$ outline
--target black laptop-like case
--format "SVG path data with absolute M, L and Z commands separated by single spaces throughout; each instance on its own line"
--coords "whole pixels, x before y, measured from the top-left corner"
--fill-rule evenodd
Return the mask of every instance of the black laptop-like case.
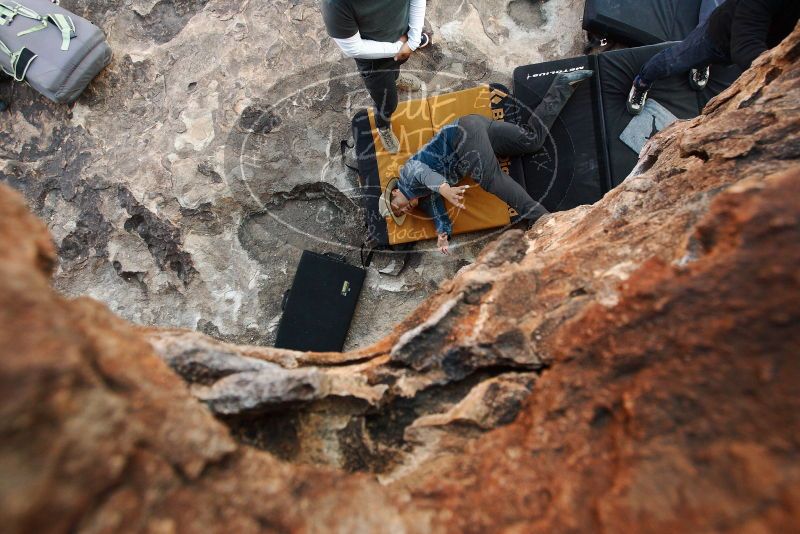
M 366 274 L 364 269 L 348 264 L 343 258 L 307 251 L 303 251 L 291 288 L 284 299 L 284 309 L 279 326 L 275 347 L 304 351 L 325 352 L 341 351 L 343 347 L 363 284 Z

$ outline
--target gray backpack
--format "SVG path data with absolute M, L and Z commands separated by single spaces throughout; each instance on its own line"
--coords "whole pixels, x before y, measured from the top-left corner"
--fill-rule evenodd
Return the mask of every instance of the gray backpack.
M 18 81 L 24 81 L 46 97 L 58 103 L 70 103 L 76 100 L 89 83 L 111 60 L 111 50 L 102 31 L 90 22 L 62 8 L 51 0 L 0 0 L 0 69 Z

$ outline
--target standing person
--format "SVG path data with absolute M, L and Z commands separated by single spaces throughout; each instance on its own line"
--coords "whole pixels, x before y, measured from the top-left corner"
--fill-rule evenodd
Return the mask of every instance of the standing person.
M 534 111 L 526 124 L 520 125 L 492 120 L 477 114 L 463 116 L 445 126 L 400 169 L 400 178 L 391 179 L 379 201 L 379 212 L 385 217 L 392 217 L 396 224 L 402 225 L 408 212 L 418 205 L 432 218 L 438 235 L 438 248 L 444 254 L 448 254 L 448 242 L 453 225 L 442 202 L 442 196 L 459 209 L 465 209 L 464 192 L 467 187 L 455 185 L 466 176 L 471 176 L 482 188 L 505 202 L 531 224 L 548 211 L 531 197 L 524 188 L 501 170 L 496 154 L 504 156 L 516 156 L 534 153 L 542 147 L 554 122 L 574 92 L 576 85 L 594 75 L 592 70 L 576 70 L 571 72 L 557 74 L 541 102 Z
M 398 105 L 397 87 L 410 91 L 421 91 L 421 82 L 414 77 L 400 74 L 399 68 L 417 49 L 426 47 L 430 42 L 430 37 L 422 32 L 427 0 L 322 0 L 322 13 L 327 31 L 346 56 L 354 58 L 358 69 L 375 104 L 375 118 L 380 140 L 389 153 L 398 153 L 400 146 L 399 141 L 391 128 L 391 117 Z
M 726 64 L 736 64 L 744 71 L 764 51 L 777 45 L 793 30 L 800 16 L 800 0 L 726 0 L 701 24 L 682 41 L 653 56 L 643 67 L 634 80 L 627 102 L 628 113 L 638 115 L 645 105 L 648 92 L 655 81 L 683 72 L 690 72 L 690 83 L 695 90 L 704 90 L 710 76 L 709 64 L 713 63 Z

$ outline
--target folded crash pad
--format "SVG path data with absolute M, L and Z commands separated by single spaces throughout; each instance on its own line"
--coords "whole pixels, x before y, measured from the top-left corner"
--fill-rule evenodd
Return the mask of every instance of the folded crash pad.
M 556 120 L 542 149 L 535 154 L 523 157 L 525 186 L 528 193 L 550 211 L 566 210 L 581 204 L 594 203 L 608 188 L 608 172 L 602 133 L 598 84 L 597 76 L 579 85 L 567 105 Z M 520 67 L 514 70 L 514 97 L 520 110 L 520 119 L 526 122 L 550 86 L 556 74 L 577 69 L 597 69 L 597 56 L 582 56 L 573 58 Z
M 9 0 L 3 3 L 13 9 L 25 8 L 0 26 L 0 40 L 14 54 L 27 49 L 23 56 L 29 59 L 34 56 L 24 76 L 24 81 L 48 98 L 59 103 L 69 103 L 76 100 L 89 83 L 111 60 L 111 50 L 102 31 L 92 23 L 47 0 Z M 15 74 L 9 55 L 0 50 L 0 68 L 11 75 Z M 72 27 L 65 38 L 54 20 L 57 14 L 64 23 Z M 39 15 L 43 20 L 32 18 L 23 13 Z
M 388 182 L 399 174 L 400 167 L 444 126 L 457 118 L 470 114 L 479 114 L 497 120 L 504 120 L 509 99 L 509 90 L 497 83 L 400 103 L 392 118 L 392 128 L 400 141 L 401 151 L 395 155 L 385 151 L 378 137 L 372 110 L 357 113 L 352 122 L 360 181 L 360 199 L 365 212 L 369 242 L 378 245 L 392 245 L 436 238 L 434 224 L 420 208 L 411 212 L 402 226 L 396 225 L 392 219 L 381 217 L 378 208 L 378 200 Z M 453 233 L 458 234 L 500 227 L 508 224 L 513 214 L 504 202 L 479 187 L 467 189 L 465 197 L 466 210 L 460 210 L 444 201 L 453 223 Z M 501 159 L 500 164 L 521 184 L 523 180 L 520 162 Z M 462 183 L 475 184 L 469 177 Z
M 638 153 L 632 146 L 639 147 L 654 134 L 667 126 L 675 119 L 687 119 L 698 115 L 708 100 L 726 88 L 733 79 L 734 71 L 712 65 L 712 81 L 703 93 L 690 89 L 687 73 L 658 81 L 648 95 L 652 102 L 636 119 L 626 112 L 626 102 L 633 78 L 647 60 L 671 43 L 617 50 L 600 54 L 518 67 L 514 72 L 514 97 L 525 114 L 536 108 L 557 72 L 586 67 L 595 71 L 595 76 L 580 86 L 567 104 L 551 130 L 551 135 L 539 153 L 523 158 L 525 184 L 529 193 L 551 211 L 568 209 L 580 204 L 594 203 L 607 191 L 622 182 L 638 161 Z
M 583 28 L 596 36 L 609 38 L 632 47 L 682 40 L 699 24 L 705 21 L 724 0 L 586 0 L 583 21 Z M 741 70 L 735 66 L 713 65 L 711 80 L 701 98 L 701 110 L 708 101 L 730 85 L 741 74 Z
M 683 39 L 693 29 L 698 25 L 702 0 L 586 0 L 584 9 L 583 28 L 596 36 L 609 38 L 629 46 L 639 46 Z
M 647 60 L 670 44 L 643 47 L 611 51 L 598 55 L 598 67 L 605 132 L 610 170 L 611 188 L 621 183 L 638 162 L 638 155 L 619 138 L 634 119 L 627 111 L 626 104 L 633 79 Z M 655 101 L 679 119 L 687 119 L 697 116 L 701 110 L 699 100 L 701 94 L 691 89 L 687 74 L 659 80 L 650 91 L 648 98 Z M 636 121 L 649 120 L 653 125 L 648 138 L 662 129 L 668 124 L 660 124 L 658 116 L 649 114 L 645 109 Z

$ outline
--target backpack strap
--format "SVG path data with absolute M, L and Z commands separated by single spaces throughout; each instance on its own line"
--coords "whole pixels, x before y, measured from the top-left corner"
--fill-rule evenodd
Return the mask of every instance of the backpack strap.
M 65 51 L 69 49 L 70 41 L 72 38 L 76 37 L 75 25 L 71 17 L 61 14 L 49 14 L 46 20 L 54 24 L 60 31 L 62 35 L 61 51 Z
M 36 32 L 46 28 L 48 25 L 47 19 L 40 19 L 40 24 L 32 27 L 17 33 L 17 37 L 22 36 Z
M 18 33 L 17 36 L 24 36 L 45 29 L 49 24 L 53 24 L 62 34 L 61 51 L 69 50 L 70 40 L 76 37 L 76 29 L 73 21 L 71 17 L 60 13 L 50 14 L 44 17 L 40 15 L 35 11 L 12 0 L 0 0 L 0 25 L 10 24 L 16 15 L 19 15 L 39 22 L 39 24 Z
M 12 0 L 0 0 L 0 25 L 6 25 L 12 22 L 16 15 L 20 15 L 27 18 L 40 21 L 44 19 L 37 12 Z
M 25 77 L 30 66 L 33 61 L 38 56 L 30 50 L 24 47 L 16 52 L 12 52 L 4 42 L 0 39 L 0 51 L 6 54 L 10 59 L 12 71 L 8 73 L 18 82 L 24 81 Z
M 5 4 L 0 3 L 0 25 L 5 25 L 10 24 L 16 14 L 15 11 L 9 8 Z
M 372 247 L 367 250 L 367 243 L 362 243 L 360 249 L 360 255 L 362 266 L 365 270 L 369 267 L 372 261 L 373 256 L 376 249 Z

